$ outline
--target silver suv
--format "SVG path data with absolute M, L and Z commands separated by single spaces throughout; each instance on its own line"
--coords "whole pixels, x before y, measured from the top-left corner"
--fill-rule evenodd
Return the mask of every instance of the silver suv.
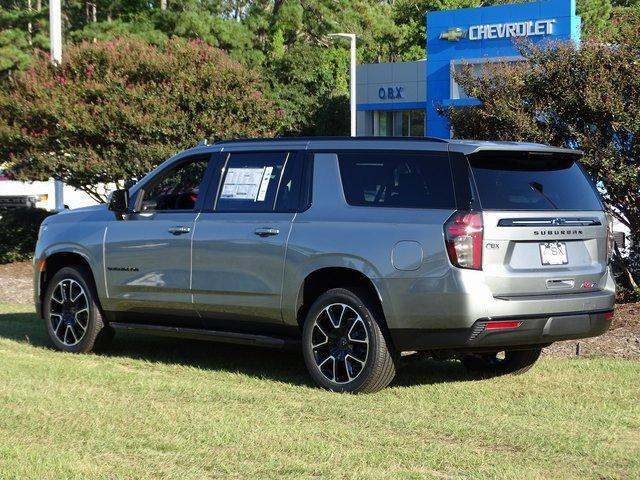
M 470 370 L 493 374 L 521 372 L 531 367 L 544 347 L 556 341 L 603 334 L 612 319 L 615 290 L 608 259 L 613 245 L 608 219 L 596 189 L 578 162 L 580 152 L 536 144 L 447 141 L 438 139 L 334 138 L 229 141 L 199 146 L 172 157 L 132 187 L 112 193 L 109 205 L 72 210 L 47 218 L 41 228 L 35 259 L 35 303 L 54 345 L 63 351 L 84 352 L 105 348 L 117 330 L 278 347 L 300 344 L 308 370 L 318 385 L 335 391 L 372 392 L 384 387 L 394 378 L 401 352 L 423 352 L 438 358 L 458 358 Z

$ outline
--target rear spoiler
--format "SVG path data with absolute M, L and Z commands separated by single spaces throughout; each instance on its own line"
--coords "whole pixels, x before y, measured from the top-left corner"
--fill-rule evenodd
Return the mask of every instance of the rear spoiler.
M 514 155 L 518 155 L 527 154 L 532 156 L 539 156 L 543 158 L 554 155 L 567 158 L 577 159 L 583 156 L 582 150 L 554 147 L 535 143 L 505 142 L 467 143 L 460 143 L 453 143 L 449 145 L 449 152 L 458 152 L 467 155 L 471 155 L 483 152 L 499 152 L 503 154 L 509 152 Z
M 520 165 L 525 168 L 544 169 L 565 168 L 582 157 L 582 152 L 578 151 L 559 149 L 556 151 L 545 150 L 541 151 L 521 150 L 506 149 L 502 150 L 488 149 L 480 149 L 470 154 L 466 154 L 471 164 L 491 166 L 500 169 L 509 165 Z

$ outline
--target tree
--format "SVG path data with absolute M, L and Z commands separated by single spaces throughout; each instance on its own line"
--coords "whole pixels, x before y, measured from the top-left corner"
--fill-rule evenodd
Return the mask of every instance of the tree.
M 612 11 L 612 5 L 610 0 L 577 0 L 576 9 L 577 13 L 581 18 L 583 31 L 588 34 L 596 34 L 603 31 L 609 25 L 609 21 Z
M 252 3 L 243 22 L 253 34 L 254 49 L 260 49 L 264 54 L 262 68 L 271 86 L 271 93 L 281 104 L 286 114 L 287 119 L 285 132 L 289 134 L 316 134 L 321 133 L 326 135 L 347 134 L 349 113 L 348 108 L 348 43 L 330 38 L 326 34 L 340 32 L 356 33 L 358 40 L 358 62 L 388 61 L 400 58 L 399 52 L 403 30 L 394 23 L 391 4 L 377 0 L 259 0 Z
M 30 9 L 28 1 L 0 1 L 0 77 L 4 76 L 16 69 L 25 69 L 31 62 L 33 48 L 48 48 L 48 39 L 45 33 L 48 23 L 46 19 L 48 13 L 42 12 L 41 5 L 35 4 Z
M 536 46 L 526 43 L 520 44 L 520 50 L 526 61 L 487 65 L 479 76 L 473 75 L 470 67 L 457 75 L 457 80 L 471 96 L 483 101 L 482 106 L 447 110 L 456 137 L 501 140 L 531 141 L 582 149 L 585 153 L 583 162 L 591 175 L 604 191 L 604 199 L 612 208 L 612 213 L 631 230 L 635 243 L 630 263 L 638 283 L 640 273 L 640 23 L 626 24 L 624 35 L 614 29 L 611 33 L 625 39 L 625 43 L 614 44 L 606 39 L 585 41 L 579 49 L 571 43 Z
M 0 85 L 0 156 L 12 159 L 19 177 L 30 180 L 61 176 L 67 184 L 83 190 L 97 200 L 105 201 L 97 185 L 143 175 L 173 153 L 196 144 L 199 139 L 270 136 L 280 129 L 282 112 L 262 94 L 262 84 L 258 75 L 230 59 L 224 52 L 199 41 L 170 40 L 161 48 L 139 40 L 126 38 L 115 41 L 84 43 L 67 47 L 63 64 L 58 67 L 50 66 L 47 55 L 41 54 L 29 69 L 18 73 Z
M 267 68 L 268 76 L 272 81 L 270 95 L 277 99 L 282 108 L 286 112 L 284 132 L 288 134 L 314 135 L 321 134 L 325 135 L 348 134 L 349 107 L 347 98 L 348 90 L 349 58 L 347 49 L 337 45 L 321 48 L 304 45 L 289 48 L 287 55 L 273 60 Z M 337 117 L 344 121 L 336 121 Z

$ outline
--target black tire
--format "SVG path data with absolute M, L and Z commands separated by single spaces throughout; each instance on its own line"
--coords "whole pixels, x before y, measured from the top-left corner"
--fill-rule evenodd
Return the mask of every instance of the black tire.
M 57 272 L 48 283 L 43 299 L 43 311 L 46 329 L 50 339 L 55 348 L 63 351 L 77 353 L 84 353 L 92 351 L 104 351 L 109 345 L 115 333 L 103 320 L 94 283 L 91 273 L 85 268 L 81 266 L 64 267 Z M 70 300 L 76 297 L 75 303 Z
M 305 319 L 302 344 L 305 363 L 312 378 L 319 386 L 337 392 L 360 393 L 371 393 L 381 390 L 391 382 L 395 375 L 398 356 L 386 334 L 382 320 L 382 314 L 365 292 L 356 289 L 336 288 L 323 293 L 312 305 Z M 327 328 L 327 322 L 333 322 L 332 317 L 336 319 L 339 313 L 340 317 L 337 328 L 332 324 Z M 323 332 L 334 327 L 331 332 Z M 322 344 L 326 337 L 327 343 Z
M 470 355 L 461 358 L 463 365 L 471 372 L 495 376 L 498 375 L 515 374 L 513 375 L 521 374 L 529 370 L 533 366 L 540 356 L 542 349 L 539 348 L 524 350 L 508 350 L 504 351 L 504 358 L 497 357 L 499 352 L 486 354 Z

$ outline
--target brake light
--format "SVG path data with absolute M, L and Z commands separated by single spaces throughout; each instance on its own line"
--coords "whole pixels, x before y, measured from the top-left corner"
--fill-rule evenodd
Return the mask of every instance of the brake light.
M 612 321 L 614 317 L 614 311 L 604 312 L 604 320 L 607 321 Z
M 482 214 L 477 212 L 455 212 L 445 224 L 445 239 L 447 250 L 451 263 L 455 266 L 462 268 L 480 270 L 482 269 L 482 259 L 483 225 Z
M 606 243 L 606 255 L 607 263 L 610 263 L 613 257 L 615 246 L 615 240 L 613 234 L 613 217 L 609 214 L 607 214 L 607 220 Z

